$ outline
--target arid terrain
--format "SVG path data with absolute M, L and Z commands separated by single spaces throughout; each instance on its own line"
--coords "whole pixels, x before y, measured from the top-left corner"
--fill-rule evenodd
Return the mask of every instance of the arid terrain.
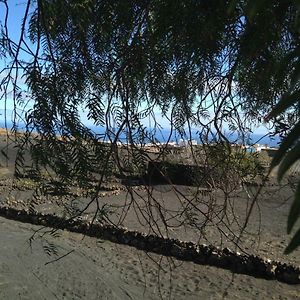
M 1 217 L 0 237 L 1 241 L 0 254 L 0 299 L 199 299 L 300 299 L 300 286 L 286 284 L 273 280 L 267 280 L 234 273 L 220 268 L 179 261 L 175 259 L 141 251 L 131 247 L 61 230 L 51 233 L 49 228 L 18 222 Z M 251 195 L 255 193 L 257 187 L 240 188 L 225 198 L 221 191 L 197 192 L 196 188 L 184 186 L 158 185 L 149 187 L 133 184 L 128 191 L 120 182 L 108 182 L 105 189 L 101 191 L 100 206 L 111 222 L 131 229 L 199 243 L 212 244 L 216 246 L 225 247 L 251 254 L 300 266 L 300 249 L 287 256 L 282 254 L 291 237 L 286 234 L 286 221 L 292 199 L 292 188 L 287 185 L 279 186 L 273 176 L 258 197 L 250 217 L 248 225 L 238 244 L 235 244 L 251 207 L 252 200 Z M 2 158 L 0 172 L 0 204 L 21 209 L 29 209 L 36 184 L 29 179 L 13 180 L 13 161 Z M 68 217 L 69 210 L 83 208 L 89 199 L 80 195 L 82 190 L 72 187 L 67 195 L 46 197 L 40 196 L 33 207 L 36 211 L 55 214 Z M 225 208 L 226 215 L 214 215 L 215 222 L 209 223 L 204 230 L 201 226 L 206 218 L 202 213 L 209 212 L 208 204 L 213 198 L 215 210 Z M 96 207 L 94 202 L 81 218 L 91 220 Z M 15 149 L 10 147 L 9 152 L 13 158 Z M 5 138 L 1 140 L 5 148 Z

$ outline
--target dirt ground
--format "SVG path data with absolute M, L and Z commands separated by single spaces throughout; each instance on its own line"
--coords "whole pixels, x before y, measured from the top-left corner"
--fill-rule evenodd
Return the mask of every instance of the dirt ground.
M 1 240 L 0 255 L 0 299 L 147 299 L 288 299 L 299 299 L 300 293 L 299 286 L 288 285 L 274 281 L 259 279 L 250 276 L 234 274 L 222 269 L 169 259 L 152 254 L 148 254 L 130 247 L 115 244 L 105 241 L 99 240 L 68 232 L 59 232 L 59 236 L 53 237 L 38 238 L 32 242 L 31 247 L 28 241 L 34 231 L 41 228 L 28 224 L 24 224 L 1 218 L 0 235 Z M 45 249 L 48 245 L 56 248 L 58 257 L 69 254 L 56 262 L 57 256 L 46 254 Z
M 238 274 L 218 268 L 198 265 L 144 252 L 134 248 L 65 231 L 59 231 L 52 235 L 49 229 L 0 218 L 0 299 L 233 299 L 300 299 L 300 287 Z M 286 223 L 293 192 L 289 186 L 278 186 L 272 178 L 256 201 L 244 234 L 239 243 L 240 249 L 236 248 L 235 242 L 251 206 L 252 198 L 248 196 L 255 192 L 256 187 L 249 187 L 246 191 L 240 188 L 226 199 L 221 191 L 198 194 L 195 188 L 181 186 L 159 185 L 151 187 L 151 195 L 145 187 L 135 186 L 128 193 L 121 184 L 113 183 L 107 185 L 107 191 L 101 191 L 100 207 L 114 212 L 108 215 L 111 221 L 134 230 L 160 234 L 165 236 L 230 248 L 293 264 L 300 266 L 300 249 L 287 256 L 282 254 L 290 239 L 286 232 Z M 26 180 L 16 182 L 12 179 L 13 164 L 2 159 L 0 171 L 0 204 L 21 208 L 28 208 L 33 192 L 33 182 Z M 47 213 L 65 214 L 71 198 L 53 196 L 39 199 L 34 209 Z M 208 203 L 213 203 L 215 211 L 225 207 L 226 215 L 215 214 L 205 230 L 200 230 L 205 219 L 204 214 L 209 211 Z M 73 204 L 78 208 L 84 207 L 89 199 L 78 196 Z M 94 202 L 82 218 L 91 219 L 96 206 Z M 181 221 L 194 220 L 182 226 Z M 15 149 L 11 148 L 10 153 L 13 158 Z

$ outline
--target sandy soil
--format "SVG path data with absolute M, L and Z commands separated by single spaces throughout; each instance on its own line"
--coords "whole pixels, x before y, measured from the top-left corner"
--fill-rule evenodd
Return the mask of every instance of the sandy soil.
M 108 218 L 116 224 L 126 227 L 131 230 L 136 230 L 182 240 L 210 244 L 221 247 L 225 247 L 251 254 L 259 255 L 269 259 L 292 263 L 300 266 L 300 248 L 288 256 L 283 254 L 284 250 L 288 244 L 291 237 L 286 234 L 286 223 L 291 203 L 293 199 L 293 191 L 288 187 L 271 186 L 265 188 L 257 200 L 250 217 L 249 222 L 237 248 L 235 243 L 248 213 L 252 200 L 247 197 L 245 191 L 240 190 L 232 194 L 230 198 L 225 201 L 221 192 L 214 195 L 215 205 L 219 209 L 227 205 L 226 214 L 221 221 L 219 217 L 214 217 L 214 223 L 209 223 L 203 231 L 199 229 L 205 220 L 205 216 L 200 213 L 207 210 L 205 203 L 212 200 L 207 196 L 200 196 L 196 199 L 192 198 L 195 192 L 191 187 L 177 186 L 155 186 L 151 193 L 150 199 L 147 190 L 140 187 L 134 188 L 133 195 L 123 190 L 118 190 L 110 192 L 102 192 L 102 196 L 99 201 L 99 205 L 111 211 Z M 0 187 L 2 191 L 2 197 L 0 203 L 3 201 L 20 208 L 28 208 L 32 192 L 28 191 L 13 190 L 7 191 L 5 186 Z M 66 209 L 69 199 L 62 199 L 55 197 L 41 198 L 39 204 L 34 207 L 37 211 L 62 215 L 66 214 Z M 93 203 L 84 215 L 83 219 L 91 220 L 97 205 Z M 83 208 L 90 199 L 79 197 L 74 201 L 77 208 Z M 187 213 L 193 213 L 193 224 L 187 224 Z M 180 224 L 185 221 L 185 225 Z M 168 225 L 167 230 L 164 225 Z
M 300 287 L 238 274 L 233 274 L 229 271 L 212 267 L 198 265 L 143 252 L 133 248 L 64 231 L 59 231 L 52 235 L 49 228 L 44 228 L 0 218 L 0 299 L 178 299 L 300 299 Z M 217 226 L 210 226 L 202 233 L 194 225 L 203 221 L 201 214 L 194 216 L 195 224 L 178 226 L 184 217 L 175 213 L 184 209 L 186 211 L 205 210 L 210 196 L 204 195 L 194 199 L 195 190 L 189 187 L 177 186 L 177 193 L 171 186 L 155 186 L 153 190 L 154 200 L 148 197 L 147 191 L 140 187 L 133 188 L 134 199 L 117 185 L 118 189 L 102 193 L 100 205 L 109 204 L 112 209 L 120 207 L 111 217 L 112 221 L 132 229 L 147 232 L 155 232 L 185 240 L 190 240 L 234 248 L 231 238 L 238 233 L 251 203 L 244 190 L 236 191 L 224 204 L 224 197 L 218 190 L 214 196 L 216 208 L 227 204 L 226 222 L 231 225 L 229 230 L 222 222 Z M 292 199 L 292 192 L 290 188 L 271 185 L 264 189 L 255 206 L 246 231 L 240 244 L 243 251 L 282 261 L 290 262 L 300 266 L 300 249 L 287 256 L 282 254 L 290 238 L 285 232 L 287 216 Z M 12 163 L 0 157 L 0 203 L 21 208 L 27 207 L 32 195 L 31 182 L 23 181 L 21 189 L 14 185 Z M 64 200 L 54 196 L 50 198 L 41 198 L 35 209 L 40 211 L 61 214 L 65 212 Z M 167 218 L 170 229 L 165 232 L 160 216 L 161 212 Z M 80 208 L 88 202 L 86 198 L 80 197 L 75 202 Z M 146 221 L 150 214 L 157 220 L 158 228 Z M 92 204 L 85 218 L 90 218 L 96 206 Z M 16 151 L 10 147 L 10 154 L 13 158 Z M 226 237 L 219 234 L 225 231 Z M 123 209 L 124 202 L 126 210 L 126 215 Z M 29 242 L 35 231 L 34 239 Z
M 292 286 L 273 281 L 258 279 L 244 275 L 234 275 L 228 271 L 212 267 L 195 265 L 191 263 L 172 260 L 152 254 L 150 255 L 130 247 L 118 245 L 105 241 L 98 240 L 80 235 L 67 232 L 59 232 L 58 238 L 47 235 L 43 238 L 36 237 L 30 248 L 29 239 L 34 231 L 41 228 L 28 224 L 24 224 L 0 218 L 0 237 L 1 241 L 0 254 L 0 299 L 160 299 L 272 299 L 299 299 L 299 286 Z M 55 248 L 58 256 L 53 255 L 49 256 L 44 250 L 50 245 Z M 57 261 L 50 262 L 72 251 L 69 255 Z

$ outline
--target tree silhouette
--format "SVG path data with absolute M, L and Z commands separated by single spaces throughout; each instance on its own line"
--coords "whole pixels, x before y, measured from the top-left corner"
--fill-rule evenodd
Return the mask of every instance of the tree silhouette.
M 158 111 L 170 124 L 171 133 L 167 140 L 171 139 L 173 131 L 183 139 L 192 139 L 192 128 L 196 128 L 202 142 L 214 141 L 229 147 L 228 136 L 230 132 L 236 133 L 239 140 L 245 140 L 253 125 L 268 120 L 274 134 L 279 134 L 284 138 L 280 150 L 273 162 L 273 166 L 280 164 L 279 179 L 299 156 L 299 4 L 297 0 L 257 1 L 218 0 L 208 1 L 155 1 L 127 0 L 105 1 L 96 0 L 80 1 L 27 1 L 19 41 L 13 40 L 9 33 L 7 19 L 10 14 L 7 0 L 0 3 L 5 11 L 4 21 L 1 25 L 0 56 L 10 62 L 3 69 L 2 98 L 6 98 L 11 88 L 15 103 L 26 104 L 29 97 L 32 104 L 25 117 L 26 129 L 21 144 L 30 148 L 37 170 L 42 166 L 56 174 L 58 181 L 69 183 L 75 178 L 81 186 L 87 185 L 94 176 L 98 183 L 91 201 L 96 201 L 104 180 L 118 171 L 124 175 L 133 172 L 140 174 L 146 169 L 145 162 L 150 159 L 148 153 L 142 150 L 147 142 L 157 143 L 155 138 L 161 129 L 157 116 Z M 299 184 L 289 218 L 288 229 L 289 233 L 300 214 Z M 83 122 L 80 112 L 82 108 L 87 112 L 87 117 L 98 129 L 92 130 Z M 299 230 L 286 251 L 293 251 L 300 243 Z M 17 174 L 22 166 L 22 150 L 16 160 Z M 19 81 L 20 76 L 25 79 L 28 93 L 24 93 Z M 118 144 L 126 145 L 127 156 Z M 17 131 L 17 121 L 12 128 Z M 104 144 L 98 141 L 111 141 Z M 39 133 L 33 137 L 32 132 Z M 19 116 L 15 113 L 15 121 Z

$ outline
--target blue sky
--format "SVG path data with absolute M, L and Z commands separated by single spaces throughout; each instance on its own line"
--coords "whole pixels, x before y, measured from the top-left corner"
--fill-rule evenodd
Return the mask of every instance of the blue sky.
M 10 37 L 14 42 L 18 43 L 20 38 L 21 32 L 20 28 L 21 28 L 22 21 L 25 13 L 27 1 L 12 0 L 8 0 L 8 4 L 9 12 L 7 21 L 8 33 Z M 10 86 L 9 89 L 10 92 L 7 94 L 6 103 L 6 109 L 14 109 L 14 103 L 12 97 L 12 86 Z M 0 23 L 3 27 L 5 22 L 6 9 L 4 4 L 0 1 Z M 2 58 L 0 61 L 0 68 L 1 70 L 11 62 L 11 58 Z M 19 76 L 18 84 L 22 89 L 26 90 L 27 88 L 24 83 L 24 79 Z M 25 60 L 30 58 L 24 51 L 21 51 L 19 57 Z M 4 71 L 0 76 L 0 81 L 7 75 L 7 71 Z M 5 105 L 3 99 L 0 103 L 0 109 L 4 109 Z M 28 40 L 30 46 L 33 46 Z
M 23 19 L 26 8 L 27 1 L 23 0 L 24 1 L 14 0 L 8 0 L 9 9 L 8 26 L 9 30 L 9 34 L 12 39 L 17 42 L 19 41 L 21 24 Z M 167 119 L 162 116 L 158 109 L 156 109 L 155 114 L 158 122 L 165 128 L 169 128 L 169 123 Z M 12 98 L 12 93 L 7 95 L 6 107 L 9 109 L 14 109 L 14 104 Z M 4 25 L 5 9 L 4 4 L 0 2 L 0 22 Z M 256 128 L 255 133 L 259 134 L 263 134 L 267 132 L 267 129 L 263 126 L 259 126 L 261 127 Z M 91 122 L 87 118 L 87 114 L 83 112 L 81 115 L 84 123 L 91 126 Z M 0 69 L 2 69 L 9 60 L 2 59 L 0 62 Z M 24 52 L 19 55 L 26 60 L 31 58 Z M 25 89 L 27 88 L 21 78 L 19 82 L 21 87 Z M 0 110 L 4 108 L 4 101 L 0 101 Z M 149 122 L 146 121 L 144 125 L 148 126 Z M 34 48 L 34 44 L 33 46 L 29 41 L 29 45 Z M 0 75 L 0 81 L 4 74 Z M 30 104 L 26 107 L 30 108 Z M 226 124 L 225 127 L 226 130 Z

